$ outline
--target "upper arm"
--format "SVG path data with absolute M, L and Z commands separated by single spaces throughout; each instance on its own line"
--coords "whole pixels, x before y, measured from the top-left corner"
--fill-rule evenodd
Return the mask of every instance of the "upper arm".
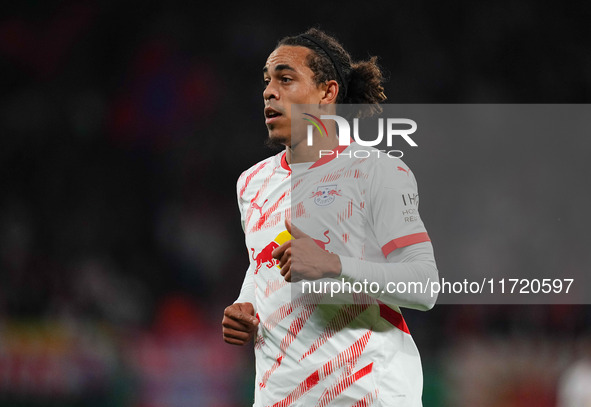
M 244 201 L 242 197 L 242 195 L 244 192 L 243 184 L 244 186 L 244 180 L 246 172 L 243 172 L 237 181 L 236 187 L 237 199 L 238 206 L 240 213 L 240 218 L 241 224 L 243 231 L 245 228 L 245 218 Z
M 370 188 L 370 219 L 378 242 L 386 258 L 393 252 L 401 248 L 416 244 L 431 241 L 418 211 L 419 197 L 417 183 L 410 169 L 400 160 L 395 159 L 390 162 L 380 162 L 375 166 Z

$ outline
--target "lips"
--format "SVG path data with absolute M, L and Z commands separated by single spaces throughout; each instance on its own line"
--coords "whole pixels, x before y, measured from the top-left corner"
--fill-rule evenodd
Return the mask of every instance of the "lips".
M 268 124 L 273 122 L 279 119 L 283 114 L 279 111 L 275 109 L 270 107 L 266 107 L 264 110 L 264 114 L 266 119 L 264 122 Z

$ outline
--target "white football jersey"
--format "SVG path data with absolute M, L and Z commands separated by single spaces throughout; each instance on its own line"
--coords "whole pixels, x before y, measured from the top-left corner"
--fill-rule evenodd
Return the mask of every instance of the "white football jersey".
M 313 238 L 321 248 L 340 255 L 383 264 L 389 253 L 402 247 L 430 240 L 418 213 L 418 194 L 414 175 L 400 159 L 376 155 L 377 150 L 353 144 L 338 148 L 315 163 L 287 164 L 284 151 L 263 161 L 243 173 L 237 183 L 238 200 L 250 262 L 247 279 L 252 279 L 254 293 L 241 293 L 253 302 L 260 324 L 255 342 L 256 368 L 255 406 L 421 406 L 422 374 L 419 354 L 397 304 L 386 304 L 362 294 L 351 294 L 344 303 L 329 302 L 325 293 L 303 292 L 301 283 L 286 283 L 271 252 L 286 240 L 285 219 L 290 217 L 294 225 Z

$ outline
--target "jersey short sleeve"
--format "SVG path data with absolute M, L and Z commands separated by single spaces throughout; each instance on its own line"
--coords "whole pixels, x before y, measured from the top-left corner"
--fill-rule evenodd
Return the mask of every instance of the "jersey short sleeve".
M 369 221 L 373 223 L 373 229 L 379 245 L 385 257 L 396 249 L 423 242 L 431 241 L 420 217 L 418 209 L 419 197 L 416 179 L 408 166 L 398 159 L 383 158 L 377 161 L 374 167 L 370 185 L 370 217 Z

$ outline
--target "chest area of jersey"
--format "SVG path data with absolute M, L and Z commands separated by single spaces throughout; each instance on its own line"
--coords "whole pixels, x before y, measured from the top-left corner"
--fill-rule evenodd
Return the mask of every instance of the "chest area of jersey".
M 294 223 L 304 226 L 312 233 L 319 233 L 324 234 L 327 229 L 332 229 L 340 234 L 360 229 L 364 226 L 366 211 L 366 186 L 355 180 L 339 178 L 334 180 L 326 176 L 319 178 L 303 178 L 293 182 L 291 202 L 291 215 Z
M 319 247 L 332 252 L 342 254 L 350 252 L 347 248 L 361 246 L 363 241 L 366 221 L 365 196 L 365 190 L 360 190 L 354 185 L 343 182 L 315 182 L 309 180 L 298 184 L 294 184 L 290 190 L 289 198 L 276 207 L 273 213 L 266 214 L 263 208 L 262 215 L 265 219 L 261 218 L 261 211 L 255 210 L 252 214 L 250 231 L 247 235 L 247 244 L 257 252 L 270 252 L 264 257 L 268 258 L 271 251 L 284 241 L 278 235 L 285 230 L 285 219 L 289 218 L 294 224 L 313 239 Z

